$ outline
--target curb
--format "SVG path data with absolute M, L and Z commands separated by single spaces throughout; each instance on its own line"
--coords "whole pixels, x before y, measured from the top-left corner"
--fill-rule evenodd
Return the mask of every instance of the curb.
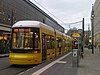
M 0 58 L 4 57 L 8 57 L 10 55 L 8 54 L 0 54 Z

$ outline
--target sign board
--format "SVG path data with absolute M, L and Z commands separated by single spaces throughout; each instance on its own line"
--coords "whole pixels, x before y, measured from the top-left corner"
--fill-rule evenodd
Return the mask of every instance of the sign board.
M 74 33 L 73 32 L 72 37 L 80 37 L 80 34 L 78 33 Z

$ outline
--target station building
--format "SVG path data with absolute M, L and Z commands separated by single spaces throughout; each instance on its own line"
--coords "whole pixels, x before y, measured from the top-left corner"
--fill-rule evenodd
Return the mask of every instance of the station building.
M 94 43 L 96 46 L 100 46 L 100 0 L 96 0 L 93 7 L 91 15 L 91 20 L 93 27 L 92 31 L 93 30 L 94 39 Z
M 20 20 L 31 20 L 40 21 L 50 26 L 51 26 L 56 29 L 62 32 L 64 32 L 64 28 L 60 25 L 56 22 L 58 21 L 56 21 L 43 11 L 29 0 L 0 0 L 0 53 L 6 53 L 8 51 L 8 47 L 6 47 L 7 41 L 10 41 L 11 28 L 14 23 Z

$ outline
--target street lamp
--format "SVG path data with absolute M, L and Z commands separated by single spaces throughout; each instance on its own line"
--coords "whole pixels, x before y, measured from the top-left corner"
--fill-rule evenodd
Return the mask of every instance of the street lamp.
M 95 17 L 93 8 L 93 4 L 92 5 L 91 19 L 91 26 L 92 30 L 91 28 L 92 32 L 92 54 L 94 54 L 94 17 Z
M 83 17 L 82 26 L 82 51 L 81 51 L 83 54 L 84 50 L 83 52 L 84 48 L 84 19 Z
M 14 12 L 12 8 L 11 15 L 11 27 L 13 25 L 14 21 Z

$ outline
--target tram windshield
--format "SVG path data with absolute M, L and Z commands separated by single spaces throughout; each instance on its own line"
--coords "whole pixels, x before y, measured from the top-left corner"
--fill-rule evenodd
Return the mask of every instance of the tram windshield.
M 37 28 L 13 28 L 12 33 L 12 48 L 15 49 L 36 49 L 34 50 L 39 49 L 39 42 L 40 44 L 39 37 L 39 29 Z
M 28 29 L 20 28 L 15 28 L 14 30 L 13 28 L 12 39 L 12 48 L 17 48 L 24 49 L 22 48 L 32 49 L 33 41 L 32 42 L 33 35 L 33 31 L 32 33 L 31 29 L 27 28 Z
M 35 45 L 35 44 L 37 41 L 35 41 L 37 37 L 38 40 L 39 42 L 39 32 L 36 32 L 36 29 L 28 28 L 14 28 L 12 31 L 12 48 L 15 49 L 34 49 Z

